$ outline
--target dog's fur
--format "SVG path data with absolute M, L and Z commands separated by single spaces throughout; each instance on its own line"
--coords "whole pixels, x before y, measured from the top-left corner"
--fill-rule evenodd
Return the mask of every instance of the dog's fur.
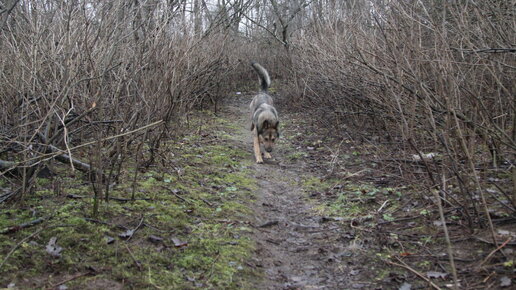
M 259 64 L 254 61 L 251 65 L 259 75 L 261 90 L 253 99 L 250 105 L 251 115 L 251 129 L 253 137 L 254 155 L 255 153 L 256 163 L 263 163 L 263 158 L 262 160 L 260 145 L 263 144 L 265 150 L 264 157 L 267 158 L 273 158 L 270 154 L 272 151 L 276 140 L 279 136 L 278 125 L 279 127 L 279 121 L 278 114 L 273 105 L 273 99 L 267 92 L 271 82 L 268 72 Z

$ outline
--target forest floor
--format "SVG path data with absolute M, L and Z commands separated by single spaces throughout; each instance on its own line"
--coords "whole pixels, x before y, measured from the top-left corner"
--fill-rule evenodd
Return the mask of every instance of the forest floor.
M 423 191 L 414 180 L 401 181 L 390 177 L 387 170 L 371 160 L 378 151 L 364 143 L 357 147 L 355 140 L 338 138 L 329 130 L 321 128 L 313 116 L 280 109 L 281 137 L 271 159 L 260 165 L 254 162 L 248 107 L 252 94 L 239 94 L 225 100 L 217 114 L 203 112 L 192 115 L 188 124 L 193 134 L 168 142 L 162 148 L 159 165 L 148 168 L 125 168 L 117 184 L 111 187 L 109 202 L 100 202 L 99 213 L 93 214 L 93 196 L 91 182 L 60 164 L 49 166 L 49 176 L 39 178 L 34 193 L 17 202 L 2 205 L 0 218 L 0 287 L 59 289 L 189 289 L 193 288 L 242 289 L 418 289 L 430 287 L 449 288 L 453 281 L 437 210 L 430 199 L 418 193 Z M 452 207 L 446 213 L 454 244 L 454 254 L 461 279 L 461 288 L 478 289 L 509 287 L 514 276 L 514 236 L 514 219 L 499 227 L 500 240 L 510 240 L 504 248 L 485 259 L 494 248 L 485 232 L 468 233 Z M 1 179 L 2 190 L 10 190 L 8 179 Z
M 250 167 L 257 182 L 256 201 L 250 205 L 253 213 L 252 222 L 256 227 L 252 237 L 256 244 L 255 253 L 251 263 L 255 267 L 263 271 L 261 279 L 256 284 L 256 289 L 330 289 L 373 288 L 377 281 L 373 280 L 375 265 L 363 254 L 364 248 L 361 242 L 357 242 L 353 229 L 342 226 L 341 217 L 334 218 L 324 213 L 332 213 L 314 197 L 327 191 L 334 185 L 323 179 L 326 175 L 331 155 L 324 146 L 324 136 L 317 134 L 312 122 L 305 114 L 285 113 L 280 117 L 281 137 L 273 153 L 273 159 L 265 160 L 264 164 L 254 164 Z M 239 98 L 235 98 L 226 103 L 221 114 L 235 125 L 235 130 L 231 131 L 232 140 L 244 149 L 250 152 L 249 158 L 253 160 L 252 149 L 252 139 L 249 129 L 249 101 L 253 95 L 248 95 Z

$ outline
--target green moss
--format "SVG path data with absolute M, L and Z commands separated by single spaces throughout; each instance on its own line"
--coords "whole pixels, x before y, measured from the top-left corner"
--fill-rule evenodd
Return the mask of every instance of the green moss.
M 307 192 L 311 193 L 312 192 L 318 192 L 325 191 L 330 187 L 330 183 L 328 181 L 324 181 L 317 177 L 311 176 L 313 177 L 306 177 L 302 182 L 303 189 Z
M 41 187 L 46 186 L 47 186 L 52 182 L 49 179 L 45 178 L 36 178 L 36 185 Z
M 45 189 L 41 190 L 35 191 L 33 196 L 31 197 L 39 197 L 43 198 L 51 196 L 54 193 L 50 190 L 48 189 Z
M 16 225 L 41 217 L 49 217 L 45 222 L 37 226 L 21 230 L 0 240 L 0 256 L 4 256 L 20 241 L 45 225 L 45 229 L 16 249 L 1 270 L 7 274 L 0 277 L 0 286 L 13 282 L 22 287 L 24 282 L 37 277 L 50 277 L 57 272 L 61 275 L 73 275 L 89 266 L 101 270 L 95 277 L 81 277 L 65 285 L 74 288 L 82 288 L 92 280 L 103 278 L 120 282 L 138 289 L 155 288 L 245 288 L 246 277 L 254 274 L 245 262 L 252 254 L 253 244 L 246 235 L 250 229 L 240 224 L 250 212 L 247 205 L 253 197 L 252 192 L 257 186 L 247 167 L 252 164 L 251 154 L 232 145 L 230 138 L 219 135 L 212 139 L 193 134 L 179 140 L 172 140 L 163 146 L 174 159 L 173 167 L 154 167 L 146 172 L 138 173 L 136 183 L 136 200 L 126 202 L 101 200 L 98 216 L 89 221 L 93 197 L 92 187 L 82 175 L 64 177 L 60 180 L 63 193 L 85 196 L 85 198 L 72 199 L 54 195 L 49 180 L 38 180 L 38 191 L 30 200 L 30 207 L 15 209 L 2 208 L 0 212 L 0 228 Z M 133 190 L 134 169 L 127 167 L 120 178 L 121 183 L 110 189 L 110 196 L 130 198 Z M 238 125 L 206 114 L 203 118 L 214 118 L 214 122 L 192 120 L 207 130 L 236 130 Z M 57 245 L 63 248 L 60 257 L 52 257 L 44 250 L 52 236 L 57 238 Z M 143 223 L 128 242 L 118 237 L 127 229 L 135 229 L 143 218 Z M 177 248 L 171 238 L 177 238 L 188 243 L 186 247 Z M 163 241 L 155 244 L 148 240 L 151 235 L 162 237 Z M 108 244 L 106 237 L 114 238 L 115 242 Z M 54 277 L 52 281 L 57 283 L 60 277 Z
M 288 155 L 287 156 L 288 159 L 293 160 L 302 159 L 308 157 L 308 154 L 306 153 L 301 151 L 297 151 L 297 152 L 292 153 Z
M 91 192 L 91 186 L 87 185 L 79 185 L 78 187 L 76 184 L 74 188 L 73 186 L 75 185 L 67 185 L 65 192 L 66 194 L 79 195 L 83 195 L 87 194 Z
M 317 193 L 328 193 L 331 197 L 327 199 L 325 203 L 319 204 L 315 206 L 316 210 L 322 214 L 331 216 L 335 216 L 347 218 L 359 217 L 367 218 L 371 216 L 374 211 L 374 204 L 368 201 L 378 198 L 389 199 L 388 205 L 384 210 L 383 218 L 386 220 L 395 220 L 392 214 L 399 206 L 399 200 L 402 188 L 387 188 L 377 187 L 372 184 L 364 183 L 357 184 L 351 183 L 340 184 L 339 180 L 327 180 L 323 181 L 315 177 L 310 177 L 303 180 L 302 185 L 305 191 L 310 194 Z

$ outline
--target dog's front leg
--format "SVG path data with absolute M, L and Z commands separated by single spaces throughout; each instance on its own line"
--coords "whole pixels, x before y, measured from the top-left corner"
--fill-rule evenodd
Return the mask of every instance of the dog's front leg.
M 264 152 L 264 157 L 267 159 L 271 159 L 272 157 L 272 155 L 268 152 Z
M 256 163 L 260 164 L 263 163 L 263 159 L 262 158 L 260 149 L 260 145 L 257 132 L 256 127 L 255 127 L 252 132 L 253 136 L 253 140 L 254 152 L 256 160 Z

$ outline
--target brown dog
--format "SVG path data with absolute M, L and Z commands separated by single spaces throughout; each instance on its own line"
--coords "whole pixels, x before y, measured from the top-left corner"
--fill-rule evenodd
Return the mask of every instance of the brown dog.
M 262 66 L 255 62 L 251 64 L 258 74 L 260 79 L 261 90 L 253 99 L 250 105 L 251 113 L 251 119 L 252 123 L 251 127 L 253 138 L 254 153 L 256 159 L 256 163 L 263 163 L 263 158 L 262 160 L 260 145 L 263 144 L 265 150 L 264 157 L 267 158 L 272 158 L 271 154 L 276 140 L 279 136 L 278 126 L 279 124 L 278 114 L 276 110 L 273 106 L 273 101 L 271 97 L 267 92 L 271 82 L 267 71 Z

